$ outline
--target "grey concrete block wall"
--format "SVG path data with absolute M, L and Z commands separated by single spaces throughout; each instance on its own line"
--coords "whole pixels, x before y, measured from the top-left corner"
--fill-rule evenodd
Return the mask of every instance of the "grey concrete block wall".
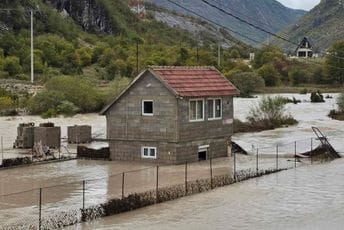
M 61 128 L 59 127 L 35 127 L 34 130 L 34 142 L 37 143 L 41 141 L 42 145 L 45 145 L 51 148 L 59 148 L 61 143 Z
M 112 160 L 135 161 L 140 161 L 153 162 L 165 164 L 177 164 L 176 143 L 158 142 L 132 141 L 127 141 L 123 140 L 121 141 L 110 141 L 109 148 L 110 146 L 110 157 Z M 156 147 L 157 158 L 155 159 L 141 158 L 141 149 L 143 146 L 148 147 Z
M 143 161 L 156 162 L 170 164 L 178 164 L 188 162 L 198 161 L 198 147 L 204 145 L 209 145 L 208 153 L 213 157 L 222 157 L 227 156 L 228 142 L 233 132 L 233 96 L 220 97 L 222 100 L 222 119 L 216 120 L 208 120 L 207 98 L 205 96 L 204 111 L 205 120 L 198 122 L 189 122 L 189 102 L 190 98 L 178 98 L 157 79 L 148 72 L 147 72 L 127 91 L 112 105 L 106 113 L 107 123 L 107 134 L 110 141 L 110 158 L 114 160 Z M 141 156 L 141 146 L 149 146 L 157 148 L 157 159 L 143 159 Z M 154 116 L 142 116 L 142 100 L 153 100 L 154 106 Z
M 73 125 L 75 126 L 71 126 L 67 127 L 68 143 L 88 143 L 92 141 L 92 130 L 91 126 L 87 125 Z
M 186 98 L 182 100 L 178 99 L 178 117 L 179 137 L 179 141 L 187 141 L 200 140 L 210 138 L 220 138 L 225 137 L 229 138 L 233 132 L 233 96 L 228 96 L 226 97 L 222 97 L 222 119 L 218 120 L 209 120 L 207 110 L 208 112 L 207 99 L 209 98 L 204 97 L 204 121 L 190 122 L 189 119 L 189 103 L 190 99 L 196 99 L 194 98 Z
M 111 107 L 107 114 L 107 134 L 110 139 L 145 140 L 168 141 L 176 141 L 177 117 L 177 106 L 175 96 L 171 93 L 154 77 L 149 74 L 146 76 L 142 77 L 132 88 Z M 153 100 L 154 105 L 153 109 L 154 116 L 142 116 L 142 100 Z

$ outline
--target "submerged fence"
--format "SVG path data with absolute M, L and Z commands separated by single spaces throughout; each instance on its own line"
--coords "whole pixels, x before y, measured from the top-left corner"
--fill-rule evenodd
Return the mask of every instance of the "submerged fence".
M 0 216 L 3 216 L 0 229 L 53 229 L 77 223 L 84 220 L 129 210 L 195 193 L 204 191 L 246 179 L 285 169 L 296 167 L 300 164 L 311 164 L 312 160 L 300 161 L 298 154 L 313 150 L 319 145 L 318 141 L 314 139 L 309 139 L 288 144 L 254 149 L 255 154 L 243 155 L 233 153 L 232 157 L 209 159 L 205 161 L 190 163 L 186 162 L 180 165 L 166 166 L 158 165 L 145 168 L 139 167 L 135 170 L 123 172 L 102 178 L 89 179 L 14 193 L 0 195 Z

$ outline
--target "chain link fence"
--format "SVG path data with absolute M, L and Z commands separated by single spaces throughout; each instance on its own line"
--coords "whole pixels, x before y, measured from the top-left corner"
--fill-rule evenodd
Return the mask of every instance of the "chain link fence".
M 112 175 L 102 178 L 90 179 L 35 189 L 16 193 L 0 195 L 0 214 L 3 218 L 0 229 L 52 229 L 74 224 L 84 220 L 120 212 L 130 210 L 157 202 L 173 199 L 190 194 L 205 191 L 217 187 L 233 183 L 237 180 L 245 179 L 285 169 L 297 167 L 304 164 L 312 164 L 311 158 L 301 158 L 300 154 L 310 151 L 319 146 L 320 142 L 314 139 L 308 139 L 281 145 L 253 149 L 251 153 L 247 155 L 233 153 L 233 157 L 216 158 L 198 162 L 166 166 L 161 165 L 144 168 Z M 119 211 L 110 211 L 105 207 L 116 207 Z

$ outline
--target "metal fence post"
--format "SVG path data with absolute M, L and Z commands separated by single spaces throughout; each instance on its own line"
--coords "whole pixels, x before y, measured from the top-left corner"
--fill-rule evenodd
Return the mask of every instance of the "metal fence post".
M 313 158 L 312 160 L 313 156 L 312 158 L 313 152 L 313 138 L 311 138 L 311 150 L 310 155 L 311 165 L 313 162 Z
M 210 181 L 211 189 L 213 189 L 213 178 L 212 163 L 212 159 L 211 157 L 209 162 L 210 164 Z
M 157 164 L 156 171 L 156 203 L 158 203 L 159 199 L 158 189 L 159 177 L 159 167 Z
M 85 192 L 86 186 L 85 188 L 86 182 L 87 181 L 83 180 L 83 202 L 82 206 L 83 208 L 81 209 L 85 210 Z
M 278 163 L 279 159 L 279 147 L 277 144 L 276 149 L 276 170 L 278 170 L 279 166 L 278 164 L 279 162 Z
M 234 151 L 233 158 L 233 169 L 234 177 L 234 181 L 236 181 L 236 176 L 237 178 L 236 173 L 236 154 Z
M 295 140 L 294 147 L 294 166 L 296 169 L 297 165 L 296 157 L 297 151 L 297 143 Z
M 3 141 L 3 136 L 1 136 L 1 146 L 2 160 L 2 165 L 3 163 L 4 158 L 4 154 Z
M 257 147 L 256 158 L 256 172 L 258 176 L 259 168 L 259 161 L 258 163 L 259 159 L 259 150 Z
M 42 212 L 42 188 L 40 188 L 39 191 L 39 230 L 41 230 L 42 218 L 42 214 L 41 216 Z
M 124 197 L 124 193 L 125 179 L 125 172 L 123 172 L 122 175 L 122 200 Z
M 188 195 L 188 183 L 187 179 L 188 177 L 187 172 L 188 174 L 187 167 L 187 161 L 185 164 L 185 195 Z

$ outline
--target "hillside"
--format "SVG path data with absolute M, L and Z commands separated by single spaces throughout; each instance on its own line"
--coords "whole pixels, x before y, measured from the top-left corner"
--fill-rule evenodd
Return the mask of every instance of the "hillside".
M 286 7 L 274 0 L 217 0 L 211 2 L 228 11 L 243 18 L 244 19 L 273 32 L 277 32 L 280 31 L 287 26 L 294 23 L 298 19 L 305 14 L 305 11 L 291 9 Z M 217 10 L 198 0 L 190 0 L 188 1 L 176 0 L 176 2 L 216 22 L 224 25 L 249 37 L 262 42 L 269 38 L 268 35 L 253 28 Z M 175 11 L 175 12 L 194 16 L 192 14 L 165 0 L 149 0 L 147 1 L 160 7 Z M 258 45 L 238 35 L 232 34 L 238 39 L 252 45 Z
M 290 40 L 297 42 L 301 41 L 304 36 L 308 37 L 317 51 L 322 51 L 330 47 L 333 42 L 344 39 L 344 2 L 336 0 L 322 0 L 319 5 L 314 8 L 292 26 L 283 31 L 283 36 L 287 37 Z M 287 44 L 275 39 L 274 43 L 277 44 L 277 42 L 287 51 L 293 52 L 296 47 L 290 47 L 290 44 Z
M 76 75 L 99 80 L 112 80 L 117 77 L 134 77 L 138 71 L 149 65 L 216 65 L 217 57 L 216 53 L 218 40 L 215 28 L 204 23 L 202 31 L 198 36 L 178 27 L 172 28 L 165 24 L 154 19 L 149 13 L 145 19 L 140 19 L 129 9 L 127 0 L 83 0 L 79 1 L 71 0 L 9 0 L 0 2 L 0 9 L 12 9 L 10 10 L 0 10 L 0 78 L 11 78 L 27 80 L 30 72 L 30 10 L 34 10 L 35 79 L 45 81 L 54 76 L 63 75 Z M 220 38 L 222 40 L 233 39 L 230 35 L 223 32 Z M 198 50 L 196 55 L 196 46 Z

